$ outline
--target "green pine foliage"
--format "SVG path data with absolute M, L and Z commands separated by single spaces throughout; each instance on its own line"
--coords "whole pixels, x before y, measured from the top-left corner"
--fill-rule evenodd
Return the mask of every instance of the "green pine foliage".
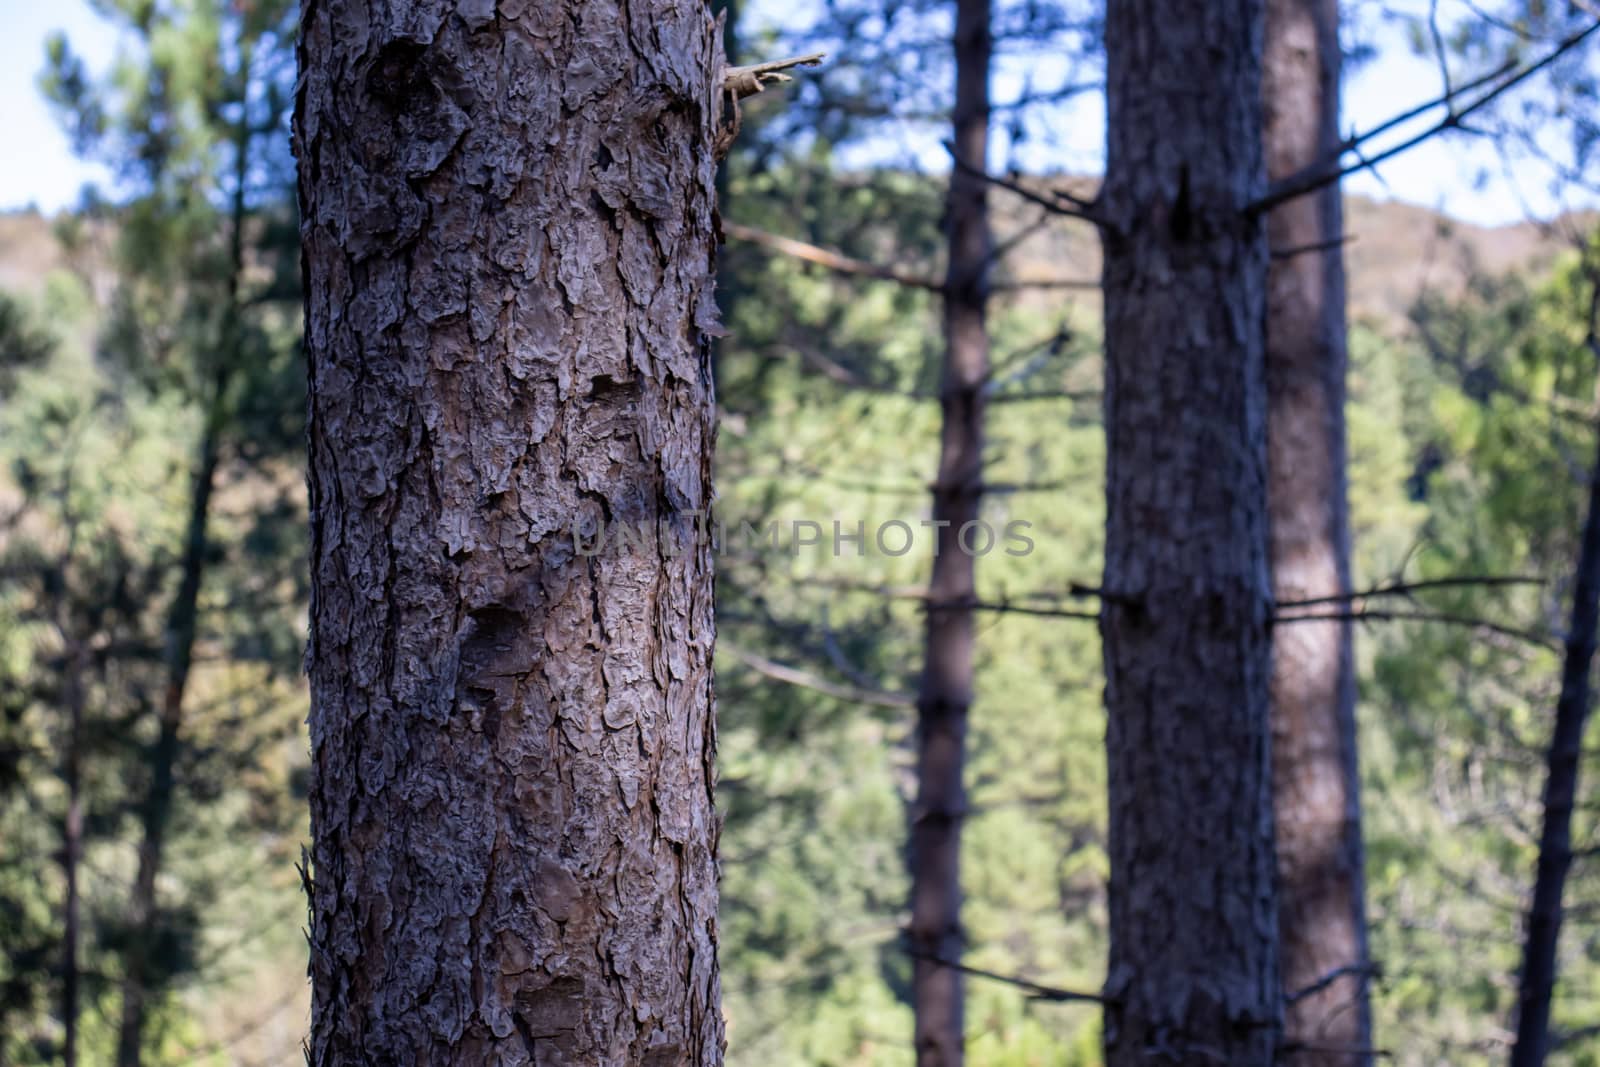
M 157 958 L 162 995 L 146 1036 L 149 1063 L 298 1063 L 306 1000 L 299 858 L 304 826 L 305 697 L 298 670 L 306 613 L 300 350 L 292 171 L 282 124 L 293 83 L 291 6 L 265 0 L 103 0 L 129 41 L 113 72 L 89 71 L 63 40 L 51 42 L 44 85 L 82 151 L 113 164 L 118 184 L 56 221 L 56 257 L 28 291 L 0 295 L 0 933 L 0 1063 L 43 1064 L 59 1057 L 66 754 L 79 753 L 84 813 L 81 1040 L 88 1065 L 108 1062 L 129 952 Z M 922 653 L 921 589 L 930 568 L 929 496 L 939 428 L 940 306 L 928 289 L 836 273 L 732 239 L 722 255 L 725 337 L 718 342 L 719 700 L 723 872 L 722 975 L 734 1067 L 903 1067 L 910 1064 L 909 961 L 901 949 L 914 692 Z M 1378 1042 L 1400 1064 L 1488 1064 L 1504 1057 L 1558 666 L 1555 650 L 1509 631 L 1560 635 L 1599 401 L 1585 336 L 1590 284 L 1574 258 L 1547 275 L 1475 276 L 1464 289 L 1422 299 L 1405 322 L 1363 305 L 1351 337 L 1349 441 L 1357 587 L 1461 575 L 1530 575 L 1543 585 L 1438 589 L 1370 607 L 1454 618 L 1372 621 L 1357 632 Z M 981 599 L 981 613 L 964 842 L 966 962 L 997 977 L 968 977 L 969 1062 L 976 1067 L 1088 1067 L 1099 1062 L 1098 1012 L 1036 993 L 1099 988 L 1106 947 L 1104 714 L 1096 630 L 1093 599 L 1068 595 L 1099 577 L 1104 517 L 1098 307 L 1091 293 L 1001 288 L 995 299 L 984 515 L 997 540 L 977 565 Z M 932 279 L 941 273 L 941 182 L 851 154 L 898 85 L 920 77 L 903 107 L 934 109 L 943 55 L 845 66 L 795 106 L 834 110 L 828 122 L 799 122 L 760 98 L 747 104 L 742 144 L 728 164 L 727 218 Z M 128 930 L 127 907 L 199 444 L 209 427 L 222 441 L 170 841 L 154 931 Z M 1563 1064 L 1600 1064 L 1591 1006 L 1600 996 L 1600 873 L 1586 854 L 1573 871 L 1556 1014 Z M 1018 246 L 1030 269 L 1000 262 L 995 279 L 1092 276 L 1097 266 L 1067 254 L 1087 243 L 1055 221 Z M 886 57 L 941 27 L 926 5 L 907 5 L 901 23 L 860 18 L 837 34 Z M 996 190 L 996 232 L 1010 236 L 1038 218 Z M 1577 831 L 1592 849 L 1600 786 L 1589 772 Z M 235 274 L 230 236 L 239 221 L 243 269 Z M 782 42 L 747 34 L 752 58 Z

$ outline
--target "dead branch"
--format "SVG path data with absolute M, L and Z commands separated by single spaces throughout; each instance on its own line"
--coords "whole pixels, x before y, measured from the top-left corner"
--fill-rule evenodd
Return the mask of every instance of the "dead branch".
M 794 79 L 783 72 L 794 68 L 820 66 L 827 53 L 818 52 L 810 54 L 750 65 L 723 68 L 723 90 L 736 100 L 760 93 L 770 85 L 789 82 Z
M 1329 156 L 1271 185 L 1264 196 L 1248 206 L 1248 213 L 1265 212 L 1287 201 L 1320 189 L 1358 171 L 1373 168 L 1448 130 L 1465 128 L 1463 121 L 1580 45 L 1600 27 L 1599 20 L 1564 39 L 1538 60 L 1519 69 L 1515 64 L 1507 64 L 1459 87 L 1448 89 L 1442 96 L 1401 113 L 1366 132 L 1347 139 Z M 1356 164 L 1344 165 L 1342 159 L 1374 138 L 1441 106 L 1448 108 L 1446 115 L 1427 129 L 1371 156 L 1363 156 Z M 1460 99 L 1486 85 L 1490 87 L 1458 110 L 1455 105 Z
M 826 54 L 821 52 L 751 65 L 734 67 L 723 67 L 722 74 L 723 94 L 728 103 L 728 108 L 720 122 L 714 138 L 713 148 L 715 159 L 721 160 L 736 139 L 742 126 L 741 99 L 764 91 L 768 86 L 793 81 L 784 71 L 800 67 L 814 67 L 820 65 Z
M 1009 179 L 991 174 L 960 159 L 952 144 L 946 140 L 944 147 L 951 157 L 953 165 L 962 172 L 1009 191 L 1056 214 L 1077 218 L 1099 225 L 1104 225 L 1104 220 L 1097 211 L 1093 203 L 1063 190 L 1048 190 L 1043 194 Z
M 943 292 L 944 284 L 932 278 L 896 268 L 880 266 L 812 244 L 741 224 L 724 221 L 723 230 L 726 235 L 823 267 L 836 273 L 867 277 L 894 282 L 905 286 L 937 292 Z
M 1271 258 L 1278 260 L 1293 258 L 1303 254 L 1325 251 L 1341 247 L 1356 240 L 1355 234 L 1343 234 L 1330 239 L 1305 244 L 1271 249 L 1270 254 Z
M 1288 993 L 1285 999 L 1287 1003 L 1292 1004 L 1322 992 L 1342 977 L 1356 976 L 1364 980 L 1381 975 L 1381 968 L 1372 964 L 1350 964 L 1333 969 L 1304 988 Z
M 1393 1058 L 1394 1053 L 1390 1050 L 1382 1048 L 1323 1042 L 1296 1040 L 1290 1040 L 1278 1046 L 1277 1052 L 1280 1057 L 1289 1057 L 1301 1052 L 1325 1053 L 1358 1057 Z
M 1416 592 L 1447 588 L 1472 587 L 1499 587 L 1525 585 L 1544 585 L 1544 580 L 1537 577 L 1513 576 L 1454 576 L 1443 578 L 1406 582 L 1396 581 L 1349 593 L 1295 600 L 1279 601 L 1276 606 L 1280 609 L 1295 608 L 1344 603 L 1358 604 L 1368 599 L 1387 596 L 1409 597 Z
M 1407 621 L 1431 622 L 1482 629 L 1540 647 L 1554 650 L 1558 644 L 1548 635 L 1503 625 L 1475 617 L 1439 612 L 1358 609 L 1358 610 L 1302 615 L 1277 616 L 1273 620 L 1274 624 L 1350 621 L 1354 622 Z
M 845 702 L 890 707 L 911 707 L 915 701 L 903 694 L 836 684 L 811 672 L 783 664 L 722 641 L 719 648 L 733 655 L 735 659 L 763 676 L 791 685 L 812 690 Z
M 970 975 L 1009 985 L 1027 991 L 1032 999 L 1054 1002 L 1088 1002 L 1105 1004 L 1110 1002 L 1104 994 L 1070 990 L 1041 984 L 1028 979 L 991 971 L 956 961 L 948 960 L 936 954 L 923 951 L 904 944 L 902 949 L 912 958 L 926 961 Z

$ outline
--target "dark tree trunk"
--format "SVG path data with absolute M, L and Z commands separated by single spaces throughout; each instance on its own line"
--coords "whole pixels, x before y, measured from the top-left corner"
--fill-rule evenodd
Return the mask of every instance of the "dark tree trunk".
M 1285 1044 L 1304 1044 L 1291 1060 L 1306 1067 L 1360 1067 L 1371 1062 L 1371 1041 L 1351 623 L 1344 621 L 1283 626 L 1275 629 L 1272 686 L 1273 764 L 1281 964 L 1285 989 L 1303 991 L 1337 970 L 1347 975 L 1287 1005 Z M 1268 220 L 1269 243 L 1277 252 L 1270 268 L 1267 300 L 1268 488 L 1274 591 L 1279 602 L 1350 594 L 1345 441 L 1346 334 L 1341 192 L 1336 183 L 1273 209 Z M 1286 177 L 1338 152 L 1340 53 L 1338 0 L 1267 0 L 1264 66 L 1265 149 L 1269 178 Z
M 968 169 L 953 167 L 947 196 L 948 260 L 943 308 L 946 349 L 940 394 L 942 414 L 941 449 L 932 505 L 938 543 L 929 590 L 924 667 L 917 699 L 918 791 L 910 826 L 911 913 L 908 936 L 913 952 L 914 1045 L 918 1067 L 957 1067 L 964 1058 L 963 976 L 954 966 L 962 957 L 960 841 L 966 806 L 963 773 L 965 739 L 974 683 L 975 555 L 963 547 L 963 529 L 979 517 L 983 473 L 984 387 L 988 371 L 987 278 L 991 242 L 984 180 L 987 154 L 991 41 L 989 0 L 956 0 L 954 42 L 956 73 L 952 147 Z
M 79 878 L 83 852 L 84 813 L 81 776 L 86 694 L 89 660 L 83 641 L 70 638 L 64 625 L 60 631 L 69 644 L 68 675 L 65 694 L 68 718 L 63 759 L 63 783 L 67 802 L 63 830 L 62 865 L 64 880 L 64 909 L 62 959 L 61 1011 L 63 1030 L 62 1067 L 77 1067 L 79 1048 L 80 987 L 81 901 Z
M 131 938 L 125 954 L 117 1058 L 118 1067 L 137 1067 L 141 1063 L 144 1028 L 150 1000 L 159 985 L 159 965 L 154 957 L 161 918 L 157 890 L 176 784 L 176 772 L 181 750 L 185 699 L 198 623 L 198 601 L 206 564 L 207 526 L 219 459 L 219 443 L 215 417 L 210 417 L 204 434 L 191 497 L 179 587 L 169 613 L 166 639 L 167 677 L 161 702 L 158 735 L 151 753 L 151 781 L 142 805 L 138 863 L 127 916 Z
M 713 134 L 720 103 L 720 60 L 707 7 L 668 0 L 430 1 L 375 7 L 356 0 L 318 0 L 303 15 L 296 125 L 306 270 L 313 590 L 311 632 L 313 1064 L 704 1066 L 721 1062 L 717 947 L 711 548 L 693 529 L 709 503 L 713 410 L 705 329 L 713 323 Z M 602 524 L 671 537 L 611 537 L 599 555 L 580 555 L 573 530 Z
M 117 1059 L 118 1067 L 139 1067 L 149 1002 L 161 979 L 154 955 L 160 918 L 157 883 L 163 862 L 182 746 L 186 696 L 199 624 L 199 599 L 206 569 L 211 503 L 221 459 L 227 387 L 241 357 L 241 320 L 240 289 L 245 268 L 246 191 L 253 131 L 246 120 L 237 125 L 230 205 L 228 263 L 221 325 L 208 387 L 207 408 L 192 488 L 177 592 L 168 613 L 165 654 L 166 683 L 162 697 L 157 741 L 151 754 L 151 783 L 142 807 L 138 862 L 129 908 L 129 926 L 133 935 L 125 960 Z M 246 49 L 241 62 L 241 81 L 249 82 L 250 52 Z
M 1591 468 L 1587 514 L 1581 543 L 1555 723 L 1547 758 L 1544 810 L 1535 884 L 1527 924 L 1519 989 L 1517 1033 L 1510 1059 L 1511 1067 L 1541 1067 L 1550 1051 L 1549 1023 L 1557 970 L 1564 884 L 1573 859 L 1571 823 L 1577 795 L 1583 736 L 1591 705 L 1590 677 L 1600 622 L 1600 457 L 1598 453 Z M 1590 268 L 1590 286 L 1600 285 L 1600 272 Z M 1600 358 L 1600 345 L 1594 344 L 1591 332 L 1591 350 Z M 1599 291 L 1593 299 L 1600 306 Z
M 76 748 L 81 718 L 74 708 L 71 747 L 68 757 L 67 789 L 68 803 L 65 824 L 62 861 L 65 883 L 61 1004 L 63 1031 L 63 1067 L 76 1067 L 78 1060 L 77 1038 L 80 997 L 80 971 L 78 957 L 80 939 L 80 901 L 78 877 L 82 851 L 82 804 Z
M 1107 8 L 1108 165 L 1103 196 L 1108 518 L 1102 628 L 1107 689 L 1111 899 L 1105 1042 L 1108 1067 L 1146 1067 L 1153 1062 L 1266 1065 L 1273 1062 L 1280 1002 L 1273 853 L 1269 710 L 1271 588 L 1267 554 L 1266 403 L 1263 346 L 1267 253 L 1263 224 L 1243 209 L 1263 191 L 1261 57 L 1264 9 L 1260 0 L 1162 2 L 1113 0 Z

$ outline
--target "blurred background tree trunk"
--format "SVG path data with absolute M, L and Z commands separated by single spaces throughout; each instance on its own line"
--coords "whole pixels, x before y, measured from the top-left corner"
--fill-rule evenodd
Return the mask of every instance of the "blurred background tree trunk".
M 963 778 L 968 715 L 974 694 L 976 557 L 968 546 L 977 542 L 966 526 L 979 518 L 982 493 L 985 403 L 989 350 L 986 319 L 991 246 L 986 184 L 991 41 L 989 0 L 957 0 L 954 26 L 955 92 L 952 147 L 962 166 L 952 166 L 946 200 L 947 262 L 943 303 L 945 353 L 939 393 L 942 427 L 932 506 L 936 542 L 928 596 L 923 669 L 917 699 L 917 796 L 912 810 L 909 849 L 912 883 L 908 937 L 913 950 L 913 997 L 916 1061 L 919 1067 L 958 1067 L 964 1060 L 963 974 L 955 966 L 962 958 L 960 850 L 967 803 Z
M 1579 784 L 1585 730 L 1592 708 L 1592 671 L 1600 629 L 1600 452 L 1591 459 L 1585 518 L 1574 573 L 1570 621 L 1565 641 L 1560 690 L 1545 765 L 1542 820 L 1535 879 L 1528 912 L 1518 989 L 1516 1035 L 1510 1059 L 1511 1067 L 1542 1067 L 1552 1048 L 1550 1022 L 1559 961 L 1558 952 L 1563 919 L 1565 886 L 1574 860 L 1573 819 L 1580 802 Z M 1589 297 L 1585 347 L 1588 357 L 1600 364 L 1600 254 L 1593 234 L 1582 252 L 1581 277 Z
M 1277 626 L 1273 633 L 1272 715 L 1274 800 L 1283 984 L 1292 995 L 1339 970 L 1345 975 L 1286 1005 L 1285 1041 L 1310 1046 L 1294 1054 L 1292 1063 L 1352 1067 L 1370 1063 L 1371 1030 L 1367 991 L 1369 981 L 1355 708 L 1356 688 L 1349 620 Z M 1268 489 L 1274 593 L 1278 602 L 1350 595 L 1350 553 L 1345 460 L 1346 345 L 1342 191 L 1338 182 L 1272 209 L 1267 223 L 1272 255 L 1267 288 Z M 1270 179 L 1279 179 L 1339 155 L 1340 42 L 1338 0 L 1268 0 L 1263 68 L 1265 152 Z

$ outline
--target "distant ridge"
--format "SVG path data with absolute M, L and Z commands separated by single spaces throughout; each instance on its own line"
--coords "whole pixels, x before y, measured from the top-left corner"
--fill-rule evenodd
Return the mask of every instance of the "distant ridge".
M 1405 329 L 1411 307 L 1424 291 L 1458 297 L 1471 277 L 1497 277 L 1516 272 L 1540 274 L 1572 246 L 1572 237 L 1596 221 L 1592 214 L 1576 215 L 1545 223 L 1528 222 L 1490 227 L 1464 222 L 1429 208 L 1398 201 L 1381 201 L 1362 196 L 1346 197 L 1347 262 L 1350 317 L 1391 333 Z M 1053 225 L 1022 244 L 1006 264 L 1006 279 L 1097 278 L 1100 267 L 1099 244 L 1087 224 Z M 1036 218 L 1039 209 L 1002 190 L 995 190 L 991 199 L 997 214 L 996 234 L 1000 239 Z M 1066 178 L 1058 185 L 1078 195 L 1094 195 L 1093 181 Z M 1058 295 L 1035 293 L 1029 302 L 1061 299 Z
M 1574 216 L 1546 224 L 1528 222 L 1489 228 L 1463 222 L 1423 206 L 1351 195 L 1346 201 L 1347 254 L 1350 316 L 1389 332 L 1404 330 L 1412 303 L 1425 291 L 1458 296 L 1472 276 L 1495 277 L 1514 272 L 1543 273 L 1571 244 L 1572 235 L 1595 221 L 1592 215 Z M 69 264 L 54 236 L 52 219 L 32 210 L 0 212 L 0 289 L 30 298 L 39 296 L 50 273 Z M 1100 268 L 1099 244 L 1088 225 L 1062 223 L 1044 228 L 1018 246 L 1006 261 L 1002 277 L 1008 280 L 1096 279 Z M 1033 223 L 1040 209 L 999 188 L 991 196 L 998 239 Z M 1071 299 L 1084 299 L 1058 290 L 1028 291 L 1020 298 L 1031 306 L 1056 305 Z M 1080 195 L 1092 195 L 1094 183 L 1087 179 L 1064 179 L 1055 183 Z M 110 281 L 97 269 L 97 282 Z

